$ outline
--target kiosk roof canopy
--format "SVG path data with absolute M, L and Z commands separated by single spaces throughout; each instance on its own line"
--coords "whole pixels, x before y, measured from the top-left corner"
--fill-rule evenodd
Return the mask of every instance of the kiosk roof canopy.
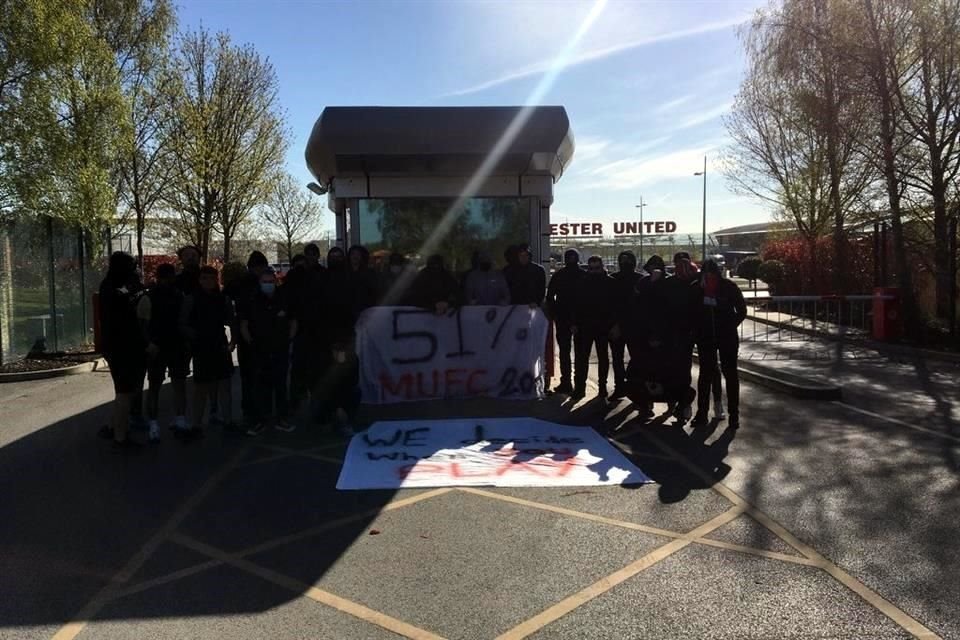
M 508 127 L 524 108 L 520 107 L 326 107 L 315 124 L 306 147 L 307 166 L 320 183 L 326 185 L 337 175 L 434 175 L 463 176 L 473 174 L 489 155 Z M 574 147 L 573 136 L 565 109 L 559 106 L 529 107 L 528 118 L 492 170 L 491 175 L 549 175 L 556 181 L 572 158 Z

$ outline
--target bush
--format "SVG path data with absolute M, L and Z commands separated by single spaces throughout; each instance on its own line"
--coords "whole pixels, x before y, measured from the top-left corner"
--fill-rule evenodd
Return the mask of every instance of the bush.
M 752 282 L 758 279 L 758 269 L 762 262 L 760 258 L 756 256 L 752 256 L 744 259 L 740 262 L 737 268 L 737 276 Z
M 833 238 L 826 236 L 818 238 L 812 243 L 800 237 L 795 237 L 769 241 L 764 246 L 761 254 L 764 261 L 777 260 L 784 266 L 783 280 L 778 290 L 778 295 L 821 295 L 837 293 L 869 293 L 873 286 L 873 255 L 872 238 L 865 236 L 846 239 L 847 267 L 843 274 L 844 286 L 841 291 L 835 290 L 835 252 Z
M 768 260 L 763 262 L 758 266 L 757 273 L 757 278 L 769 285 L 771 290 L 775 291 L 778 286 L 784 282 L 786 275 L 786 268 L 784 264 L 778 260 Z

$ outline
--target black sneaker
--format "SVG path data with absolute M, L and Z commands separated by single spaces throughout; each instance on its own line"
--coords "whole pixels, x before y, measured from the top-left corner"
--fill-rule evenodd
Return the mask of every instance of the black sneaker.
M 610 400 L 619 400 L 626 397 L 626 393 L 624 389 L 619 385 L 615 385 L 613 392 L 610 396 Z
M 607 389 L 605 385 L 600 385 L 598 391 L 598 397 L 602 400 L 604 400 L 608 398 L 608 393 Z
M 565 394 L 572 394 L 574 390 L 570 382 L 568 381 L 561 381 L 559 385 L 553 389 L 554 393 Z
M 705 414 L 698 411 L 691 423 L 692 428 L 701 428 L 707 426 L 708 420 Z
M 252 437 L 256 437 L 260 435 L 264 432 L 266 428 L 263 423 L 258 423 L 248 428 L 245 435 Z
M 579 388 L 579 387 L 573 391 L 570 397 L 574 400 L 580 400 L 586 397 L 586 393 L 585 388 Z
M 733 429 L 737 429 L 740 427 L 739 414 L 731 413 L 729 417 L 728 424 L 728 428 Z

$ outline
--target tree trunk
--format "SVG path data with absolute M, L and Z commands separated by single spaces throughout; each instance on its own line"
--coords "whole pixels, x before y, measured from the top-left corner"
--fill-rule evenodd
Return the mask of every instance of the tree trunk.
M 224 234 L 224 245 L 223 260 L 224 264 L 228 263 L 230 258 L 231 244 L 231 238 L 232 234 L 225 229 Z

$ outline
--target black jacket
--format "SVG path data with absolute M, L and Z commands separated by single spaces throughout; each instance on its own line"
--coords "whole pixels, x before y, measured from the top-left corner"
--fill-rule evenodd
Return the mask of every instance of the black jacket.
M 562 323 L 571 323 L 573 316 L 576 291 L 578 284 L 587 274 L 578 264 L 574 266 L 565 266 L 551 276 L 546 295 L 545 306 L 553 320 Z
M 667 278 L 664 282 L 664 296 L 662 312 L 667 323 L 667 329 L 674 339 L 683 343 L 692 344 L 695 338 L 698 314 L 702 300 L 702 292 L 697 279 L 690 281 L 674 276 Z
M 615 305 L 615 321 L 622 326 L 629 321 L 629 309 L 634 297 L 636 296 L 636 287 L 642 276 L 640 273 L 634 270 L 630 271 L 626 271 L 620 270 L 611 275 L 616 284 Z
M 184 298 L 183 293 L 174 286 L 155 285 L 147 293 L 150 303 L 150 318 L 146 325 L 147 336 L 151 342 L 163 348 L 172 348 L 182 344 L 183 336 L 179 329 L 179 317 Z
M 439 302 L 444 301 L 453 306 L 457 305 L 459 301 L 460 286 L 453 274 L 444 268 L 440 269 L 427 267 L 421 270 L 417 275 L 411 288 L 411 297 L 416 306 L 431 309 Z
M 249 314 L 247 318 L 249 332 L 253 340 L 253 348 L 259 353 L 270 353 L 287 349 L 289 344 L 290 323 L 291 317 L 283 287 L 279 287 L 271 297 L 259 292 L 251 301 Z
M 511 293 L 511 304 L 517 305 L 524 304 L 543 304 L 546 292 L 546 273 L 542 266 L 531 262 L 524 266 L 517 264 L 508 266 L 503 270 Z
M 719 281 L 716 296 L 708 299 L 702 286 L 695 287 L 700 297 L 698 330 L 697 335 L 698 340 L 709 343 L 724 340 L 738 340 L 737 329 L 747 316 L 746 304 L 740 288 L 729 279 L 721 278 Z
M 211 293 L 198 289 L 196 293 L 185 298 L 181 309 L 180 322 L 181 332 L 189 340 L 193 353 L 215 353 L 223 351 L 228 343 L 224 327 L 234 326 L 234 306 L 231 300 L 219 291 Z
M 136 307 L 143 290 L 137 282 L 119 286 L 105 278 L 99 289 L 100 318 L 103 354 L 109 356 L 120 356 L 145 357 L 144 352 L 146 345 L 137 315 Z
M 615 313 L 617 286 L 613 278 L 606 274 L 591 274 L 587 273 L 577 284 L 575 291 L 572 321 L 579 331 L 590 333 L 607 333 L 615 323 Z

